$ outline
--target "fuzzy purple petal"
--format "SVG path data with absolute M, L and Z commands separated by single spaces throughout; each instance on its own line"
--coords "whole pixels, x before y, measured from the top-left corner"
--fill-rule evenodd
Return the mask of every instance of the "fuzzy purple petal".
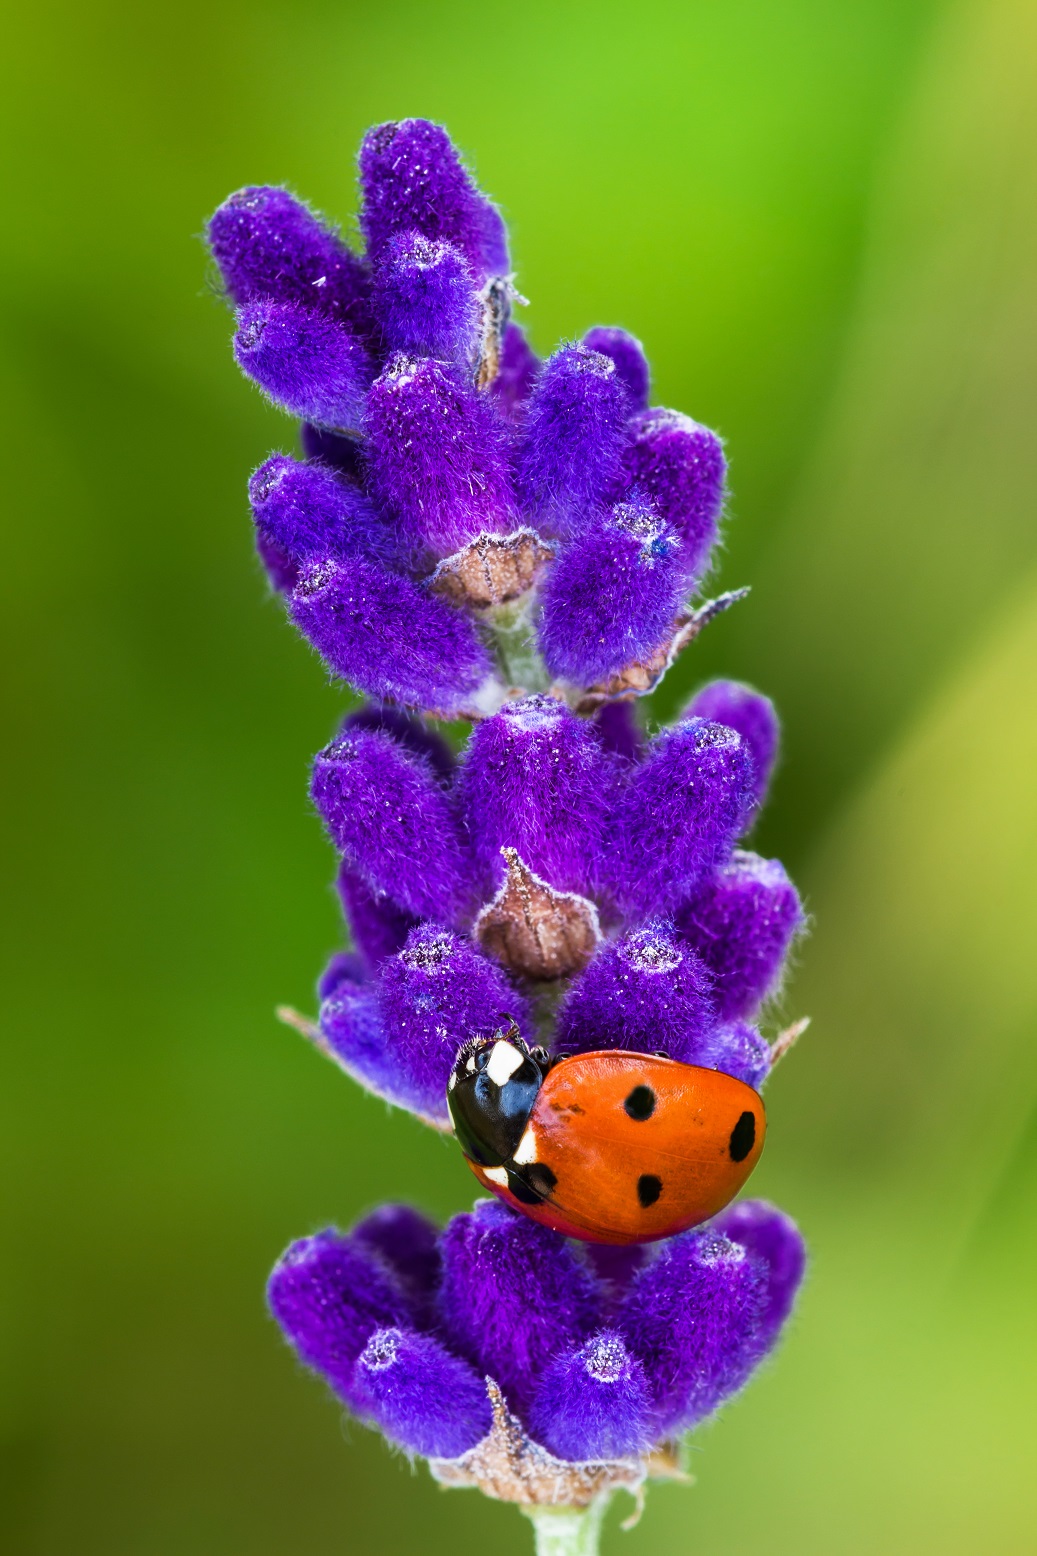
M 632 412 L 641 412 L 647 407 L 650 389 L 650 368 L 641 342 L 623 328 L 599 326 L 593 328 L 584 335 L 583 344 L 590 350 L 601 353 L 611 358 L 628 392 Z
M 333 982 L 321 1002 L 318 1018 L 320 1033 L 329 1051 L 352 1077 L 374 1093 L 402 1107 L 412 1107 L 405 1079 L 401 1081 L 383 1029 L 374 985 L 346 976 Z M 330 981 L 327 971 L 321 983 L 327 985 Z
M 371 491 L 418 556 L 425 550 L 439 556 L 451 554 L 482 532 L 508 532 L 517 525 L 508 469 L 505 424 L 493 406 L 451 369 L 434 360 L 394 356 L 372 387 L 367 406 L 367 458 Z
M 418 917 L 410 913 L 384 893 L 374 893 L 359 874 L 343 862 L 336 877 L 336 888 L 352 938 L 368 969 L 376 968 L 387 956 L 395 955 L 405 944 L 407 936 L 418 922 Z
M 463 252 L 480 284 L 488 275 L 505 275 L 509 269 L 505 231 L 498 211 L 476 188 L 443 127 L 425 120 L 410 119 L 378 125 L 366 135 L 358 158 L 363 202 L 360 220 L 370 258 L 379 263 L 392 236 L 414 230 L 430 240 L 444 240 Z
M 384 732 L 409 751 L 428 760 L 439 778 L 448 784 L 456 774 L 456 759 L 447 742 L 419 716 L 389 705 L 368 703 L 348 714 L 342 723 L 340 733 L 344 735 L 357 730 Z
M 339 322 L 296 304 L 264 300 L 248 303 L 238 310 L 234 352 L 239 366 L 275 404 L 297 416 L 326 427 L 348 429 L 360 425 L 373 368 L 362 339 Z
M 596 883 L 599 847 L 614 778 L 612 763 L 602 750 L 592 725 L 573 714 L 564 704 L 546 695 L 536 694 L 508 704 L 473 730 L 459 776 L 459 792 L 465 822 L 470 835 L 480 882 L 487 896 L 497 889 L 505 871 L 499 850 L 505 846 L 516 848 L 527 866 L 557 889 L 589 893 Z
M 417 916 L 452 920 L 463 908 L 468 891 L 465 870 L 464 841 L 449 798 L 427 760 L 406 750 L 384 731 L 354 729 L 336 739 L 314 761 L 310 794 L 337 849 L 373 892 L 387 894 L 406 911 Z
M 713 973 L 718 1014 L 725 1020 L 749 1015 L 778 988 L 789 948 L 806 921 L 799 898 L 780 861 L 763 859 L 751 852 L 739 850 L 717 872 L 709 874 L 675 912 L 675 922 L 682 935 L 694 947 Z
M 524 1411 L 534 1390 L 537 1375 L 556 1353 L 585 1339 L 597 1324 L 601 1296 L 592 1275 L 562 1238 L 495 1201 L 480 1201 L 472 1212 L 453 1217 L 441 1239 L 443 1266 L 440 1306 L 443 1329 L 452 1346 L 481 1372 L 497 1379 L 513 1411 Z
M 642 413 L 634 422 L 634 435 L 624 457 L 623 468 L 627 490 L 652 503 L 683 539 L 685 569 L 690 585 L 703 574 L 716 536 L 723 500 L 726 468 L 721 441 L 714 433 L 673 410 L 654 409 Z
M 593 519 L 584 531 L 562 549 L 541 591 L 542 613 L 537 639 L 550 674 L 581 686 L 595 685 L 628 665 L 648 659 L 667 639 L 687 593 L 680 538 L 649 506 L 624 503 Z
M 260 186 L 241 189 L 226 200 L 208 222 L 208 241 L 230 299 L 239 307 L 255 299 L 298 303 L 338 320 L 365 334 L 370 324 L 368 297 L 370 284 L 366 266 L 316 215 L 285 189 Z
M 409 580 L 378 564 L 355 558 L 347 561 L 330 559 L 312 565 L 301 574 L 288 602 L 291 617 L 331 670 L 368 695 L 452 715 L 467 706 L 491 671 L 491 660 L 471 621 Z
M 459 1050 L 471 1037 L 491 1034 L 513 1017 L 523 1029 L 528 1025 L 527 1004 L 498 965 L 483 955 L 470 940 L 429 923 L 413 929 L 402 952 L 381 963 L 375 987 L 380 1024 L 386 1040 L 388 1062 L 393 1068 L 393 1099 L 427 1116 L 447 1121 L 446 1087 Z
M 386 1265 L 409 1300 L 420 1325 L 424 1326 L 432 1320 L 433 1308 L 441 1270 L 437 1227 L 426 1217 L 406 1204 L 387 1204 L 373 1211 L 353 1228 L 351 1235 L 356 1244 L 375 1256 Z
M 746 1249 L 766 1269 L 766 1292 L 759 1333 L 762 1345 L 769 1350 L 790 1314 L 805 1272 L 806 1253 L 802 1235 L 792 1219 L 766 1201 L 737 1201 L 712 1222 L 713 1229 Z
M 731 680 L 718 680 L 705 685 L 691 701 L 683 716 L 696 716 L 734 728 L 741 735 L 752 755 L 755 769 L 755 803 L 757 807 L 763 803 L 778 753 L 779 725 L 773 702 L 750 686 Z
M 645 737 L 638 720 L 636 699 L 603 703 L 594 720 L 604 750 L 627 762 L 635 762 L 642 756 L 646 745 Z
M 303 454 L 307 459 L 317 461 L 336 470 L 340 474 L 359 481 L 362 474 L 362 445 L 358 438 L 319 427 L 304 421 L 300 427 L 300 442 Z
M 503 332 L 498 373 L 488 391 L 509 418 L 517 419 L 523 410 L 531 392 L 540 366 L 539 360 L 529 343 L 521 326 L 510 321 Z
M 280 453 L 267 459 L 253 474 L 249 483 L 250 502 L 257 531 L 280 552 L 298 565 L 328 556 L 341 557 L 391 553 L 391 539 L 369 500 L 356 485 L 321 463 L 302 462 Z
M 616 1319 L 616 1325 L 645 1368 L 652 1394 L 652 1437 L 675 1435 L 706 1417 L 742 1385 L 771 1342 L 764 1320 L 767 1297 L 767 1267 L 740 1245 L 709 1227 L 668 1239 L 634 1279 Z
M 523 503 L 534 523 L 546 532 L 566 539 L 580 533 L 615 484 L 619 475 L 631 408 L 628 392 L 612 359 L 579 344 L 560 348 L 541 368 L 526 409 L 518 455 L 518 480 Z
M 727 727 L 690 718 L 659 734 L 641 763 L 631 771 L 612 818 L 608 867 L 616 897 L 632 911 L 669 911 L 726 856 L 735 838 L 742 832 L 753 799 L 753 767 L 740 736 Z
M 300 572 L 299 565 L 258 528 L 255 532 L 256 551 L 265 570 L 270 587 L 275 593 L 284 594 L 290 593 L 296 586 Z
M 690 1062 L 719 1071 L 738 1079 L 759 1092 L 771 1069 L 771 1047 L 757 1029 L 742 1021 L 732 1021 L 715 1027 L 703 1035 Z
M 378 1328 L 410 1322 L 408 1302 L 396 1283 L 373 1256 L 350 1239 L 330 1229 L 291 1244 L 270 1276 L 267 1293 L 270 1310 L 302 1362 L 320 1373 L 347 1402 L 352 1402 L 352 1383 L 356 1360 Z
M 702 1041 L 713 1025 L 709 972 L 700 960 L 665 923 L 654 923 L 602 945 L 584 971 L 572 983 L 558 1016 L 556 1049 L 564 1054 L 614 1048 L 643 1053 L 663 1052 L 676 1061 L 697 1064 Z
M 475 1446 L 490 1430 L 492 1416 L 484 1382 L 465 1362 L 454 1356 L 433 1336 L 387 1327 L 374 1333 L 357 1361 L 351 1395 L 356 1409 L 370 1420 L 390 1440 L 408 1452 L 434 1458 L 456 1458 Z
M 375 278 L 373 302 L 385 351 L 413 358 L 435 358 L 462 366 L 470 365 L 477 351 L 482 311 L 471 271 L 464 256 L 447 242 L 432 241 L 412 231 L 392 238 Z
M 604 1460 L 637 1455 L 649 1446 L 648 1423 L 649 1399 L 643 1366 L 628 1351 L 620 1334 L 604 1329 L 588 1341 L 555 1357 L 540 1376 L 527 1418 L 530 1435 L 559 1458 L 572 1461 Z

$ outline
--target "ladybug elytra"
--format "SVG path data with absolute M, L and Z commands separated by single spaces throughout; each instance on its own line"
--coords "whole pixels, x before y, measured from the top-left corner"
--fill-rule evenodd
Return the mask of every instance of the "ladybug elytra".
M 551 1060 L 543 1050 L 526 1048 L 515 1025 L 463 1048 L 450 1078 L 447 1099 L 454 1130 L 471 1170 L 485 1187 L 514 1208 L 554 1230 L 583 1241 L 614 1244 L 642 1243 L 672 1236 L 713 1217 L 734 1197 L 755 1167 L 764 1143 L 765 1114 L 761 1096 L 745 1083 L 723 1073 L 641 1053 L 605 1050 Z

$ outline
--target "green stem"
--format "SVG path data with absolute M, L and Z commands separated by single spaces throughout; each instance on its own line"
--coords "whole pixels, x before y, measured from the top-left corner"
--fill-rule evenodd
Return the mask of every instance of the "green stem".
M 534 1525 L 536 1556 L 598 1556 L 600 1534 L 610 1495 L 608 1491 L 584 1508 L 528 1507 L 521 1509 Z

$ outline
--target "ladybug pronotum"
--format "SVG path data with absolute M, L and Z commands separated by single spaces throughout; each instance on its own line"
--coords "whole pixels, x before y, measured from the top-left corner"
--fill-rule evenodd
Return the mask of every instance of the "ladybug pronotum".
M 617 1050 L 590 1052 L 551 1061 L 542 1050 L 528 1050 L 515 1027 L 476 1041 L 462 1049 L 449 1082 L 447 1100 L 455 1132 L 472 1172 L 487 1189 L 527 1216 L 566 1235 L 590 1242 L 620 1244 L 647 1242 L 671 1236 L 711 1218 L 733 1198 L 754 1169 L 764 1144 L 765 1114 L 761 1097 L 747 1084 L 720 1072 L 648 1055 Z

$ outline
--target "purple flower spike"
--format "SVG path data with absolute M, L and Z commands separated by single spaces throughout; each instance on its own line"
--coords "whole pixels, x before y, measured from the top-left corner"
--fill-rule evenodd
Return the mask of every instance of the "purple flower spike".
M 769 1044 L 756 1029 L 744 1022 L 736 1021 L 715 1028 L 707 1034 L 697 1050 L 693 1062 L 698 1065 L 720 1071 L 742 1081 L 759 1092 L 771 1069 L 771 1053 Z
M 376 986 L 380 1022 L 388 1043 L 387 1062 L 393 1070 L 393 1099 L 425 1116 L 447 1122 L 446 1087 L 460 1047 L 474 1035 L 488 1036 L 512 1018 L 524 1029 L 529 1021 L 525 1001 L 509 982 L 502 970 L 479 952 L 472 942 L 429 923 L 413 929 L 402 952 L 382 963 Z
M 374 305 L 385 349 L 414 358 L 437 358 L 463 366 L 469 364 L 477 350 L 482 312 L 470 269 L 463 254 L 446 242 L 430 240 L 413 231 L 392 238 L 375 278 Z
M 767 1293 L 767 1267 L 739 1244 L 709 1227 L 682 1234 L 662 1244 L 656 1257 L 635 1276 L 615 1323 L 645 1368 L 652 1393 L 652 1438 L 676 1434 L 704 1419 L 744 1383 L 770 1341 L 763 1319 Z
M 406 1204 L 388 1204 L 378 1208 L 356 1225 L 351 1235 L 355 1243 L 372 1254 L 385 1264 L 411 1303 L 421 1327 L 426 1327 L 432 1322 L 432 1308 L 440 1276 L 441 1262 L 438 1246 L 438 1228 L 427 1218 Z
M 764 860 L 751 852 L 738 850 L 720 870 L 710 875 L 676 911 L 675 921 L 682 935 L 696 949 L 713 974 L 718 1015 L 724 1020 L 750 1015 L 778 987 L 789 946 L 806 921 L 797 893 L 779 860 Z
M 444 1264 L 439 1304 L 445 1333 L 451 1344 L 479 1370 L 498 1381 L 512 1410 L 524 1411 L 530 1399 L 537 1372 L 557 1353 L 585 1339 L 597 1324 L 600 1301 L 592 1276 L 560 1237 L 495 1201 L 480 1201 L 471 1213 L 454 1217 L 441 1238 Z
M 368 307 L 369 279 L 365 264 L 301 202 L 283 188 L 247 187 L 228 197 L 208 223 L 208 241 L 231 300 L 238 307 L 257 299 L 296 303 L 325 314 L 365 335 L 371 325 Z
M 467 895 L 462 837 L 447 796 L 428 762 L 404 749 L 386 733 L 356 729 L 332 742 L 314 761 L 310 794 L 338 851 L 374 894 L 386 893 L 408 913 L 450 921 L 461 911 Z
M 549 533 L 568 539 L 581 531 L 614 485 L 619 473 L 631 407 L 627 390 L 612 358 L 577 344 L 560 348 L 541 368 L 527 407 L 518 458 L 518 478 L 523 501 L 535 523 Z
M 650 388 L 650 370 L 641 342 L 623 328 L 599 326 L 588 331 L 582 343 L 590 350 L 604 354 L 612 359 L 630 397 L 631 411 L 638 412 L 647 408 Z
M 510 269 L 505 230 L 498 211 L 477 189 L 443 127 L 426 120 L 412 119 L 382 124 L 367 133 L 358 158 L 364 205 L 360 220 L 370 258 L 378 263 L 390 239 L 397 233 L 416 231 L 431 240 L 444 240 L 463 252 L 480 284 L 489 275 L 506 275 Z
M 682 543 L 674 530 L 650 507 L 634 503 L 617 505 L 606 516 L 594 519 L 586 530 L 563 549 L 542 590 L 542 615 L 537 640 L 550 673 L 582 687 L 596 684 L 627 665 L 649 658 L 667 638 L 686 593 Z
M 336 880 L 336 887 L 353 942 L 368 968 L 376 968 L 386 957 L 396 954 L 404 945 L 408 934 L 418 921 L 417 916 L 409 913 L 386 895 L 373 893 L 359 874 L 343 862 Z
M 354 558 L 346 562 L 329 559 L 303 571 L 288 602 L 291 617 L 331 669 L 369 696 L 394 700 L 450 716 L 468 707 L 491 671 L 491 660 L 471 621 L 407 579 L 377 564 Z
M 685 545 L 684 561 L 689 582 L 699 579 L 705 567 L 715 538 L 723 500 L 726 468 L 721 441 L 714 433 L 673 410 L 654 409 L 642 413 L 634 423 L 634 436 L 624 458 L 623 469 L 628 488 L 653 504 L 680 535 Z
M 375 1331 L 359 1358 L 354 1375 L 353 1394 L 359 1411 L 373 1421 L 388 1439 L 410 1453 L 436 1458 L 456 1458 L 473 1448 L 490 1430 L 492 1416 L 484 1382 L 468 1365 L 448 1352 L 433 1336 L 392 1328 Z
M 293 1243 L 275 1267 L 268 1285 L 268 1303 L 287 1340 L 307 1365 L 320 1373 L 347 1402 L 352 1402 L 352 1386 L 355 1364 L 371 1337 L 380 1328 L 409 1322 L 408 1304 L 394 1281 L 365 1250 L 331 1229 Z
M 767 1350 L 773 1345 L 790 1314 L 805 1272 L 806 1254 L 802 1236 L 793 1220 L 765 1201 L 739 1201 L 720 1214 L 712 1224 L 713 1230 L 745 1248 L 750 1255 L 766 1266 L 766 1294 L 759 1327 L 760 1342 Z
M 657 922 L 603 945 L 583 972 L 573 983 L 558 1016 L 558 1050 L 565 1053 L 615 1048 L 644 1053 L 663 1051 L 674 1060 L 698 1065 L 702 1040 L 713 1024 L 709 974 L 702 961 L 664 924 Z
M 684 716 L 696 716 L 734 728 L 741 735 L 753 757 L 755 773 L 755 803 L 757 807 L 763 803 L 778 752 L 779 726 L 775 708 L 770 699 L 745 684 L 728 680 L 717 680 L 703 687 L 687 707 Z
M 504 875 L 501 847 L 514 847 L 529 868 L 558 890 L 589 893 L 598 874 L 598 853 L 614 776 L 591 726 L 551 696 L 536 694 L 505 705 L 499 713 L 479 724 L 472 733 L 459 778 L 462 811 L 472 841 L 480 882 L 488 893 L 495 891 Z
M 754 768 L 740 736 L 725 726 L 691 718 L 659 734 L 643 761 L 632 771 L 612 819 L 608 865 L 617 897 L 633 911 L 670 911 L 725 855 L 742 831 L 752 802 Z
M 337 321 L 297 305 L 263 300 L 247 304 L 238 311 L 234 352 L 240 368 L 257 383 L 271 401 L 295 415 L 331 429 L 353 429 L 360 424 L 372 371 L 369 355 L 358 337 Z
M 511 419 L 517 419 L 524 408 L 533 387 L 539 368 L 539 360 L 529 344 L 522 327 L 510 321 L 503 332 L 498 373 L 489 389 L 491 395 Z
M 399 355 L 392 358 L 370 392 L 367 420 L 369 477 L 372 490 L 419 554 L 426 546 L 436 555 L 449 555 L 483 532 L 509 532 L 516 524 L 504 442 L 505 426 L 491 405 L 442 364 L 428 359 L 416 360 Z
M 529 1429 L 534 1439 L 559 1458 L 572 1461 L 603 1460 L 635 1455 L 648 1448 L 648 1391 L 643 1367 L 628 1351 L 619 1333 L 604 1329 L 581 1346 L 561 1354 L 548 1364 L 540 1379 L 529 1412 Z
M 328 556 L 351 556 L 378 548 L 381 525 L 368 500 L 357 487 L 337 477 L 332 470 L 319 464 L 302 463 L 286 455 L 273 455 L 255 471 L 249 482 L 250 503 L 257 529 L 279 552 L 298 564 Z

